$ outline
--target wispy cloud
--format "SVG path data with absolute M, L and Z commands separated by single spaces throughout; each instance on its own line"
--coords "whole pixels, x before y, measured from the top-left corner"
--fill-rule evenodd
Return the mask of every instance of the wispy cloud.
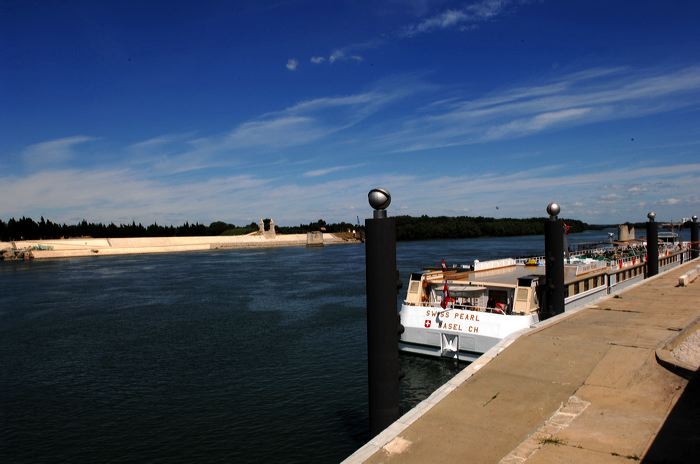
M 230 207 L 232 198 L 250 200 L 270 181 L 249 176 L 224 176 L 198 181 L 170 183 L 152 179 L 142 172 L 128 169 L 68 169 L 42 171 L 23 178 L 0 177 L 0 209 L 10 215 L 41 215 L 63 221 L 74 221 L 86 218 L 92 220 L 125 222 L 133 220 L 150 223 L 155 220 L 161 223 L 172 223 L 183 222 L 188 217 L 203 220 L 212 217 L 230 217 L 225 210 Z M 254 211 L 246 206 L 241 205 L 235 209 L 237 213 L 247 212 L 249 217 L 254 217 Z
M 365 51 L 377 48 L 389 42 L 388 38 L 382 37 L 384 38 L 377 38 L 361 42 L 354 43 L 341 47 L 336 48 L 331 50 L 327 57 L 322 55 L 311 56 L 310 61 L 314 64 L 321 64 L 325 62 L 332 64 L 338 62 L 348 61 L 361 62 L 365 59 L 363 55 Z
M 338 61 L 352 61 L 361 62 L 365 60 L 361 55 L 355 54 L 348 54 L 347 50 L 339 49 L 333 51 L 328 58 L 328 62 L 332 64 Z
M 295 71 L 297 69 L 298 65 L 299 64 L 297 59 L 291 58 L 289 59 L 288 60 L 286 66 L 287 69 L 291 71 Z
M 28 175 L 0 172 L 0 211 L 9 216 L 30 215 L 70 221 L 78 219 L 173 223 L 194 220 L 205 221 L 218 219 L 244 224 L 262 215 L 271 216 L 282 225 L 319 219 L 343 220 L 367 213 L 366 191 L 377 186 L 389 188 L 394 198 L 393 214 L 463 214 L 516 216 L 543 215 L 547 201 L 556 200 L 564 206 L 564 215 L 591 221 L 631 220 L 646 215 L 645 208 L 657 208 L 657 212 L 678 215 L 700 207 L 697 185 L 700 181 L 700 163 L 675 163 L 672 149 L 661 150 L 670 157 L 662 163 L 617 165 L 604 160 L 600 166 L 537 166 L 523 171 L 524 160 L 514 161 L 510 172 L 460 168 L 464 158 L 446 160 L 445 171 L 450 175 L 438 176 L 428 167 L 438 161 L 435 152 L 413 154 L 413 165 L 394 164 L 388 175 L 360 169 L 377 154 L 479 142 L 484 145 L 483 156 L 494 156 L 487 146 L 491 141 L 530 135 L 562 127 L 700 105 L 700 67 L 642 72 L 623 68 L 595 69 L 562 75 L 549 81 L 517 86 L 469 98 L 446 94 L 443 90 L 418 79 L 400 78 L 384 81 L 357 93 L 309 99 L 240 123 L 225 133 L 156 136 L 127 146 L 109 156 L 109 162 L 73 169 L 50 163 L 36 166 Z M 80 135 L 31 145 L 21 153 L 26 156 L 67 151 L 58 157 L 64 160 L 83 157 L 94 137 Z M 397 103 L 403 117 L 374 118 Z M 425 99 L 440 94 L 440 99 L 430 102 Z
M 680 206 L 691 209 L 700 207 L 700 202 L 693 184 L 700 181 L 700 163 L 639 167 L 620 167 L 611 169 L 570 172 L 563 166 L 552 169 L 537 169 L 505 173 L 462 175 L 453 175 L 436 178 L 417 177 L 404 185 L 389 185 L 395 204 L 406 203 L 406 214 L 421 214 L 425 212 L 450 214 L 501 215 L 515 217 L 543 216 L 547 201 L 556 201 L 561 203 L 564 217 L 578 217 L 593 222 L 644 219 L 646 212 L 645 207 L 664 207 L 665 215 L 679 215 L 680 211 L 669 207 Z M 646 191 L 630 195 L 628 191 L 633 185 L 647 185 Z M 439 206 L 435 204 L 435 198 L 440 198 Z
M 407 26 L 403 30 L 399 35 L 401 37 L 412 37 L 419 34 L 433 31 L 439 29 L 445 29 L 452 28 L 456 26 L 476 19 L 465 11 L 459 10 L 449 9 L 431 17 L 425 19 L 419 23 Z
M 354 167 L 349 165 L 311 171 L 303 178 L 256 175 L 222 175 L 204 179 L 170 182 L 153 178 L 143 171 L 127 169 L 97 169 L 49 170 L 23 177 L 0 177 L 0 211 L 7 215 L 43 215 L 58 221 L 92 220 L 126 222 L 133 220 L 142 222 L 177 223 L 196 220 L 206 222 L 218 219 L 241 224 L 249 223 L 262 215 L 272 217 L 280 224 L 295 224 L 323 218 L 333 222 L 370 214 L 365 195 L 371 188 L 381 186 L 390 189 L 394 200 L 389 214 L 460 214 L 520 217 L 543 216 L 547 202 L 555 200 L 562 205 L 564 217 L 575 217 L 594 222 L 643 219 L 648 208 L 656 208 L 661 217 L 680 217 L 700 208 L 697 186 L 700 179 L 700 163 L 664 164 L 641 167 L 620 167 L 572 172 L 564 165 L 502 173 L 455 173 L 440 177 L 427 176 L 420 174 L 363 174 L 316 182 L 323 175 Z M 646 190 L 630 193 L 630 188 L 643 184 Z
M 519 5 L 527 2 L 521 0 L 517 1 L 511 0 L 480 0 L 460 7 L 446 9 L 424 18 L 418 22 L 404 26 L 400 30 L 386 33 L 380 37 L 370 40 L 351 44 L 333 49 L 327 58 L 323 56 L 314 56 L 309 60 L 316 65 L 327 61 L 330 65 L 336 62 L 349 60 L 359 62 L 364 61 L 364 56 L 357 52 L 377 48 L 388 43 L 421 35 L 441 30 L 454 29 L 465 31 L 477 28 L 479 24 L 488 21 L 513 10 Z M 429 10 L 427 2 L 419 2 L 412 5 L 414 10 L 425 14 Z
M 694 66 L 682 69 L 644 72 L 628 70 L 624 68 L 594 69 L 561 76 L 549 83 L 509 89 L 472 99 L 444 99 L 425 107 L 425 114 L 417 114 L 404 120 L 400 130 L 390 131 L 378 138 L 376 142 L 391 150 L 411 151 L 478 143 L 493 140 L 525 136 L 556 128 L 587 124 L 600 121 L 631 118 L 664 112 L 700 103 L 700 67 Z
M 409 77 L 380 81 L 364 91 L 348 95 L 321 97 L 302 101 L 281 110 L 270 112 L 240 123 L 225 133 L 192 138 L 193 134 L 157 136 L 128 146 L 129 162 L 135 166 L 141 166 L 160 175 L 177 174 L 189 171 L 208 169 L 220 166 L 232 166 L 241 165 L 242 161 L 254 159 L 258 162 L 270 161 L 266 157 L 280 155 L 283 149 L 291 149 L 328 140 L 331 136 L 353 128 L 393 103 L 425 88 L 426 84 Z
M 344 129 L 351 127 L 375 112 L 398 96 L 395 91 L 373 90 L 347 96 L 318 98 L 300 102 L 281 111 L 267 114 L 256 120 L 242 123 L 223 138 L 223 146 L 228 149 L 246 148 L 252 146 L 276 148 L 306 144 Z
M 361 164 L 355 164 L 349 165 L 336 166 L 325 168 L 308 171 L 302 174 L 305 177 L 316 177 L 325 176 L 332 173 L 343 171 L 356 168 L 363 165 Z
M 78 135 L 54 140 L 47 141 L 31 145 L 22 151 L 21 156 L 23 161 L 32 167 L 45 166 L 54 166 L 70 160 L 75 156 L 75 147 L 84 143 L 96 140 L 96 138 L 82 135 Z
M 592 110 L 589 108 L 572 108 L 555 111 L 541 113 L 530 117 L 514 120 L 507 123 L 489 128 L 484 135 L 484 140 L 495 139 L 499 139 L 512 136 L 519 136 L 539 132 L 548 128 L 562 124 L 571 122 L 583 117 Z

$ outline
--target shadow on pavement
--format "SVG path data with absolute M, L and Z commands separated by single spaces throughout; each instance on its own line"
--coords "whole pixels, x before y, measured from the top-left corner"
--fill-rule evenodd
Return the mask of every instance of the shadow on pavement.
M 642 462 L 648 464 L 697 463 L 700 455 L 700 376 L 697 370 L 690 380 L 683 393 L 669 415 Z

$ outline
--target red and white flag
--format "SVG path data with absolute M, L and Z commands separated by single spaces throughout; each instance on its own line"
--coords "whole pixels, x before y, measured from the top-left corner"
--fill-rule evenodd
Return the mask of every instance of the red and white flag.
M 441 264 L 442 270 L 445 271 L 447 270 L 447 266 L 444 258 L 443 257 Z
M 440 304 L 440 305 L 444 310 L 447 306 L 449 297 L 449 291 L 447 283 L 447 281 L 444 282 L 443 293 L 443 298 Z
M 565 235 L 569 235 L 571 227 L 571 226 L 565 223 L 563 223 L 563 227 L 564 229 Z

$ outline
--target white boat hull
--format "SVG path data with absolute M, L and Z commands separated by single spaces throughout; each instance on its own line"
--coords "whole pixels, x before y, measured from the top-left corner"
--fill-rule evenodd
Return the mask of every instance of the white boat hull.
M 509 315 L 467 310 L 425 306 L 415 306 L 403 304 L 400 313 L 404 331 L 401 336 L 399 346 L 402 351 L 432 356 L 438 356 L 454 358 L 461 360 L 472 361 L 492 347 L 505 337 L 515 332 L 529 327 L 539 321 L 536 314 L 522 315 Z

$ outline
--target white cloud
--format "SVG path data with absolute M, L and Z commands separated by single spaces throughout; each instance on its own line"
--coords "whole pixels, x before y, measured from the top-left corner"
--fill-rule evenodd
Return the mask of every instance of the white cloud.
M 248 122 L 242 124 L 232 131 L 225 139 L 225 145 L 234 148 L 240 148 L 252 146 L 265 146 L 277 148 L 287 146 L 291 146 L 310 142 L 324 136 L 328 131 L 316 120 L 310 117 L 287 115 L 281 115 L 277 117 L 264 120 Z
M 320 64 L 326 61 L 331 64 L 342 61 L 354 61 L 359 62 L 364 61 L 364 57 L 359 53 L 365 50 L 373 49 L 379 47 L 389 41 L 385 38 L 380 38 L 351 44 L 340 48 L 333 49 L 327 58 L 322 56 L 311 56 L 310 61 L 315 64 Z
M 193 138 L 193 133 L 161 135 L 129 145 L 119 156 L 112 156 L 122 166 L 146 171 L 156 176 L 179 175 L 189 172 L 245 166 L 270 164 L 273 158 L 288 158 L 284 150 L 318 142 L 325 139 L 326 143 L 336 143 L 329 136 L 352 128 L 395 101 L 420 90 L 424 85 L 412 79 L 394 79 L 377 83 L 371 89 L 355 94 L 316 98 L 302 101 L 281 110 L 263 114 L 256 118 L 243 121 L 226 133 Z
M 289 58 L 286 65 L 287 70 L 294 71 L 297 69 L 298 65 L 299 64 L 297 60 L 293 58 Z
M 345 52 L 342 50 L 336 50 L 331 53 L 331 54 L 328 59 L 329 63 L 334 63 L 337 61 L 345 58 Z
M 552 199 L 561 204 L 563 217 L 573 217 L 593 222 L 604 222 L 644 220 L 648 206 L 656 209 L 660 219 L 687 216 L 700 206 L 700 199 L 696 193 L 700 175 L 700 162 L 674 165 L 665 164 L 640 168 L 626 166 L 607 170 L 596 169 L 586 172 L 566 172 L 566 166 L 499 173 L 454 173 L 438 178 L 417 173 L 413 175 L 366 174 L 318 182 L 313 182 L 292 176 L 272 177 L 262 175 L 223 175 L 204 179 L 173 182 L 154 178 L 141 170 L 111 169 L 49 170 L 23 177 L 0 177 L 0 211 L 9 216 L 43 216 L 58 221 L 74 221 L 84 218 L 93 221 L 180 223 L 187 221 L 209 222 L 218 219 L 239 224 L 249 223 L 262 215 L 274 218 L 279 225 L 294 224 L 323 218 L 332 222 L 353 219 L 357 215 L 369 215 L 366 196 L 369 189 L 379 186 L 389 189 L 393 196 L 392 211 L 415 215 L 463 214 L 518 217 L 544 216 L 546 203 Z M 355 166 L 339 165 L 308 172 L 307 178 L 315 178 Z M 649 192 L 629 194 L 631 185 L 649 185 Z
M 364 61 L 364 57 L 358 54 L 348 54 L 348 50 L 353 47 L 347 47 L 344 49 L 338 49 L 333 51 L 329 56 L 327 60 L 331 64 L 342 61 L 353 61 L 360 62 Z M 326 59 L 322 57 L 312 57 L 311 61 L 316 64 L 322 63 Z
M 470 18 L 466 13 L 456 10 L 446 10 L 446 11 L 425 20 L 415 25 L 408 26 L 405 30 L 405 35 L 409 37 L 417 34 L 431 31 L 435 29 L 445 29 L 465 21 Z
M 54 166 L 70 160 L 75 156 L 75 152 L 74 148 L 78 145 L 97 140 L 96 138 L 82 135 L 78 135 L 34 144 L 27 147 L 22 151 L 21 156 L 24 162 L 33 167 L 46 166 Z
M 247 122 L 238 126 L 225 137 L 224 144 L 228 149 L 255 146 L 276 148 L 306 144 L 343 129 L 349 128 L 378 109 L 391 99 L 391 95 L 377 92 L 366 92 L 353 95 L 340 97 L 327 97 L 303 101 L 281 111 L 264 115 L 257 120 Z
M 342 171 L 359 167 L 362 164 L 355 164 L 351 165 L 336 166 L 325 168 L 308 171 L 303 174 L 304 177 L 318 177 L 327 175 L 336 172 Z
M 510 136 L 518 136 L 538 132 L 551 127 L 579 119 L 591 111 L 591 108 L 574 108 L 542 113 L 531 117 L 515 120 L 502 125 L 489 128 L 484 135 L 484 139 L 498 139 Z
M 131 222 L 131 220 L 148 223 L 155 221 L 166 224 L 205 219 L 231 217 L 226 213 L 233 199 L 251 201 L 269 181 L 248 176 L 227 176 L 199 181 L 181 182 L 170 184 L 148 178 L 142 172 L 125 169 L 72 169 L 39 172 L 23 178 L 2 178 L 0 185 L 0 209 L 10 215 L 40 215 L 60 221 L 75 221 L 84 218 L 97 221 Z M 254 213 L 245 206 L 234 209 L 238 212 L 246 211 L 250 214 Z
M 622 196 L 616 193 L 608 193 L 610 194 L 605 194 L 600 196 L 600 201 L 606 203 L 615 203 L 619 201 L 623 198 Z
M 437 30 L 450 29 L 458 27 L 462 30 L 470 30 L 477 23 L 486 21 L 504 12 L 512 2 L 508 0 L 482 0 L 459 9 L 448 9 L 425 19 L 416 24 L 408 25 L 399 33 L 399 37 L 413 37 L 420 34 L 431 32 Z
M 481 0 L 459 8 L 450 8 L 426 18 L 414 24 L 406 25 L 397 32 L 382 34 L 381 38 L 377 38 L 334 49 L 327 58 L 323 56 L 311 56 L 310 61 L 314 64 L 320 64 L 327 60 L 331 64 L 342 61 L 351 60 L 359 62 L 364 61 L 364 56 L 355 52 L 376 48 L 390 42 L 414 37 L 418 35 L 440 30 L 455 29 L 462 31 L 470 31 L 476 29 L 480 23 L 490 20 L 511 10 L 513 6 L 526 3 L 526 0 L 515 1 L 511 0 Z M 429 1 L 421 0 L 417 2 L 409 2 L 408 6 L 421 15 L 429 10 Z
M 492 140 L 525 136 L 558 127 L 580 125 L 600 121 L 640 117 L 700 104 L 700 67 L 694 66 L 682 69 L 641 73 L 619 68 L 589 70 L 562 76 L 550 83 L 502 90 L 492 94 L 471 99 L 441 98 L 440 102 L 425 107 L 423 114 L 418 112 L 404 119 L 401 130 L 387 130 L 376 142 L 391 151 L 412 151 L 477 143 Z
M 700 103 L 700 67 L 641 74 L 632 70 L 596 69 L 561 76 L 553 81 L 501 89 L 494 93 L 466 98 L 440 92 L 440 101 L 419 105 L 404 96 L 425 97 L 424 90 L 439 90 L 413 78 L 387 80 L 356 94 L 314 98 L 236 124 L 230 132 L 204 136 L 164 135 L 133 144 L 110 157 L 117 165 L 68 170 L 47 162 L 26 176 L 0 172 L 0 210 L 6 216 L 41 215 L 59 221 L 85 218 L 89 220 L 176 223 L 219 219 L 244 224 L 263 215 L 273 217 L 279 224 L 296 224 L 322 218 L 333 221 L 369 214 L 365 196 L 370 188 L 382 185 L 392 192 L 395 210 L 407 214 L 473 214 L 521 217 L 541 216 L 549 199 L 562 203 L 564 215 L 594 222 L 644 219 L 647 207 L 656 209 L 660 216 L 686 217 L 700 207 L 697 186 L 700 182 L 700 163 L 675 164 L 668 149 L 659 150 L 670 155 L 659 165 L 610 164 L 573 170 L 565 164 L 544 169 L 536 164 L 541 154 L 533 155 L 533 169 L 515 171 L 518 161 L 504 173 L 462 169 L 464 157 L 445 164 L 445 177 L 430 176 L 421 168 L 436 161 L 431 154 L 408 163 L 396 163 L 395 175 L 365 174 L 349 162 L 368 164 L 372 155 L 421 146 L 429 148 L 524 136 L 568 125 L 647 114 Z M 29 157 L 68 150 L 58 158 L 70 160 L 79 144 L 94 140 L 84 135 L 30 145 L 22 154 Z M 400 99 L 405 119 L 396 126 L 393 118 L 384 123 L 370 118 Z M 484 153 L 501 161 L 507 153 L 497 155 L 485 148 Z M 283 157 L 282 168 L 266 169 Z M 189 177 L 183 171 L 210 169 Z
M 133 151 L 142 151 L 161 150 L 165 147 L 191 139 L 194 135 L 194 133 L 190 132 L 189 133 L 175 134 L 167 134 L 154 137 L 134 143 L 133 143 L 126 148 Z

